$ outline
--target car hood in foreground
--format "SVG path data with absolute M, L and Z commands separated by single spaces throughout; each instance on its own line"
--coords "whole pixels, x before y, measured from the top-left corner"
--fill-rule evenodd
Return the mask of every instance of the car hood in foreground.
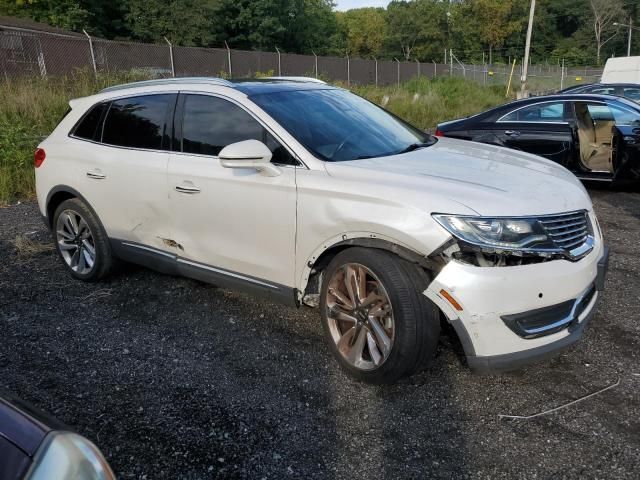
M 327 172 L 334 177 L 384 185 L 387 192 L 389 187 L 397 187 L 399 202 L 405 190 L 421 189 L 426 203 L 420 207 L 428 210 L 431 204 L 442 205 L 441 198 L 445 197 L 451 200 L 452 207 L 462 204 L 480 215 L 515 216 L 551 214 L 592 208 L 588 194 L 577 178 L 565 168 L 546 159 L 522 152 L 495 146 L 445 138 L 440 138 L 437 144 L 408 153 L 391 156 L 342 162 L 326 163 Z M 456 210 L 444 213 L 458 213 Z

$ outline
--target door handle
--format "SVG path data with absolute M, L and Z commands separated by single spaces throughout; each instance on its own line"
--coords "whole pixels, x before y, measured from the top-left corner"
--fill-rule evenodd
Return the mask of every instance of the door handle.
M 520 132 L 518 131 L 511 130 L 507 130 L 503 133 L 506 135 L 512 137 L 516 137 L 520 136 Z
M 94 170 L 86 172 L 86 176 L 89 178 L 94 179 L 105 179 L 106 175 L 102 173 L 100 169 L 94 169 Z
M 180 185 L 174 187 L 177 192 L 188 194 L 195 194 L 200 193 L 200 189 L 194 186 L 190 186 Z

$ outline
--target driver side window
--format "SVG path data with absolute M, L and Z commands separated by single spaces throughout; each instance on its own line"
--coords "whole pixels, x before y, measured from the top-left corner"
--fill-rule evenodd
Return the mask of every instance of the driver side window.
M 178 149 L 185 153 L 190 153 L 217 156 L 224 147 L 230 144 L 251 139 L 262 141 L 273 152 L 272 163 L 288 165 L 297 165 L 298 163 L 286 149 L 250 114 L 238 106 L 226 100 L 216 97 L 207 95 L 187 94 L 184 100 L 182 127 L 182 139 Z

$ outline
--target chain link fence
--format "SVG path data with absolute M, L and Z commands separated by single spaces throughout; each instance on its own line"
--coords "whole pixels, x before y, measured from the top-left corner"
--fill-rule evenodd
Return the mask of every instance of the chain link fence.
M 0 73 L 6 80 L 32 76 L 66 75 L 81 69 L 91 69 L 97 74 L 127 73 L 138 76 L 158 78 L 177 76 L 219 76 L 241 78 L 259 75 L 308 76 L 351 84 L 374 85 L 389 85 L 403 83 L 417 76 L 436 77 L 450 75 L 461 76 L 485 85 L 507 85 L 510 81 L 513 89 L 519 89 L 522 65 L 516 65 L 512 73 L 512 65 L 467 65 L 457 61 L 447 64 L 410 61 L 365 59 L 361 58 L 306 55 L 277 52 L 264 52 L 229 49 L 187 47 L 172 45 L 168 41 L 164 44 L 150 44 L 108 40 L 71 33 L 67 35 L 22 30 L 0 26 Z M 602 70 L 586 68 L 570 68 L 546 65 L 534 65 L 529 68 L 528 79 L 529 90 L 538 93 L 544 93 L 577 84 L 598 82 Z

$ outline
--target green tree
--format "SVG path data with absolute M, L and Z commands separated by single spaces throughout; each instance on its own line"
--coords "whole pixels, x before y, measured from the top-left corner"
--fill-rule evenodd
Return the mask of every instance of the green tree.
M 492 63 L 493 49 L 502 45 L 509 35 L 522 29 L 522 17 L 512 16 L 515 6 L 515 0 L 473 0 L 470 12 L 473 18 L 477 23 L 479 36 L 484 44 L 488 46 L 489 50 L 489 63 Z
M 360 8 L 337 13 L 337 19 L 338 27 L 342 33 L 344 42 L 346 49 L 350 55 L 362 57 L 368 57 L 372 56 L 377 57 L 381 55 L 387 38 L 387 25 L 385 17 L 385 10 L 378 8 Z
M 285 51 L 296 52 L 309 52 L 314 49 L 323 54 L 329 46 L 329 39 L 336 31 L 336 19 L 332 11 L 333 2 L 328 0 L 221 0 L 215 14 L 215 28 L 218 41 L 227 41 L 231 47 L 247 49 L 273 50 L 277 47 Z
M 189 46 L 197 45 L 198 46 L 211 44 L 215 38 L 212 26 L 212 20 L 217 4 L 214 0 L 203 1 L 199 0 L 172 0 L 168 2 L 164 0 L 128 0 L 128 12 L 125 15 L 125 22 L 133 37 L 145 41 L 161 41 L 165 36 L 177 44 Z

